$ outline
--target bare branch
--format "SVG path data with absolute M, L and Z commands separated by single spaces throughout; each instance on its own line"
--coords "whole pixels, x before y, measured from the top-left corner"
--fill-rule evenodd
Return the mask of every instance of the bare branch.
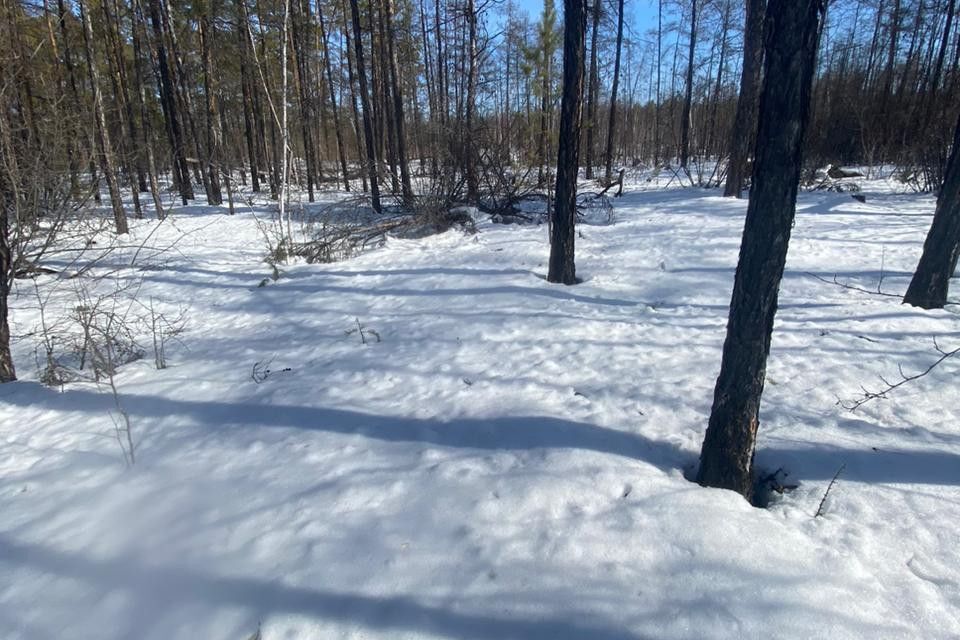
M 882 389 L 871 391 L 861 385 L 862 395 L 854 401 L 845 401 L 839 398 L 837 404 L 852 412 L 871 400 L 888 398 L 889 393 L 904 385 L 927 375 L 946 360 L 960 353 L 960 347 L 949 351 L 942 350 L 934 338 L 934 346 L 940 357 L 924 370 L 914 375 L 906 375 L 901 365 L 897 364 L 901 379 L 893 384 L 882 376 L 878 377 L 884 385 Z

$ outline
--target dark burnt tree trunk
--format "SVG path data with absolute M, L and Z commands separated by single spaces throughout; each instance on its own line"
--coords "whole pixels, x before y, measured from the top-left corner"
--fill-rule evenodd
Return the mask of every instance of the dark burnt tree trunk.
M 466 18 L 468 25 L 468 41 L 466 51 L 468 62 L 465 114 L 464 165 L 467 187 L 467 200 L 472 203 L 478 203 L 480 198 L 477 164 L 476 133 L 475 129 L 476 91 L 478 75 L 477 52 L 477 15 L 474 9 L 474 0 L 467 0 L 466 13 Z
M 746 176 L 748 155 L 755 129 L 757 102 L 762 70 L 763 52 L 763 29 L 766 0 L 747 0 L 744 34 L 744 46 L 739 97 L 731 136 L 727 178 L 723 196 L 740 198 L 743 190 L 743 184 Z
M 801 149 L 810 109 L 811 89 L 816 59 L 819 26 L 825 7 L 825 0 L 770 0 L 766 20 L 766 67 L 759 109 L 759 124 L 750 197 L 732 298 L 720 373 L 717 381 L 709 424 L 701 453 L 697 480 L 701 485 L 734 490 L 751 500 L 753 493 L 752 468 L 761 399 L 780 283 L 786 259 L 801 168 Z
M 592 20 L 589 77 L 587 102 L 585 168 L 585 177 L 593 180 L 595 140 L 595 131 L 597 124 L 597 108 L 599 88 L 598 53 L 598 31 L 601 14 L 601 0 L 594 0 L 590 11 Z
M 556 184 L 554 213 L 551 228 L 551 250 L 549 262 L 548 282 L 570 285 L 577 283 L 574 259 L 576 208 L 576 195 L 579 160 L 580 132 L 582 115 L 585 56 L 586 0 L 564 0 L 564 29 L 562 89 Z
M 605 155 L 604 183 L 608 185 L 612 182 L 612 170 L 614 139 L 616 120 L 616 105 L 620 73 L 624 17 L 624 0 L 618 0 L 618 18 L 616 50 L 611 92 L 607 137 Z
M 369 176 L 371 197 L 373 207 L 377 214 L 381 212 L 377 165 L 378 157 L 374 143 L 373 126 L 371 115 L 370 99 L 367 85 L 359 9 L 357 0 L 350 0 L 350 6 L 357 74 L 363 115 L 363 122 L 366 156 L 366 168 Z
M 947 301 L 950 280 L 955 272 L 960 254 L 960 119 L 958 119 L 954 135 L 952 152 L 948 161 L 933 220 L 925 242 L 919 263 L 903 300 L 907 304 L 927 309 L 943 308 Z
M 685 93 L 680 125 L 680 140 L 679 163 L 682 168 L 687 169 L 690 152 L 690 133 L 692 98 L 697 27 L 697 0 L 691 0 L 690 37 L 689 41 Z

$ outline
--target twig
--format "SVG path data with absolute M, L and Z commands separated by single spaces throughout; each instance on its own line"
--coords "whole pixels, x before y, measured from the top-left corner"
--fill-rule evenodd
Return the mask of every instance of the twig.
M 814 517 L 819 517 L 823 515 L 823 510 L 827 498 L 831 490 L 841 473 L 845 468 L 845 462 L 838 469 L 831 480 L 821 500 Z
M 821 281 L 829 284 L 833 284 L 842 288 L 853 290 L 872 295 L 878 295 L 887 297 L 902 298 L 899 294 L 888 293 L 880 291 L 880 285 L 879 283 L 876 291 L 870 290 L 846 283 L 840 282 L 835 274 L 832 281 L 810 272 L 804 272 L 808 275 Z M 881 275 L 880 282 L 882 285 L 883 273 L 881 270 Z
M 940 347 L 934 337 L 934 346 L 940 357 L 920 373 L 909 375 L 904 374 L 902 366 L 898 364 L 898 371 L 902 379 L 895 383 L 891 383 L 881 376 L 880 379 L 885 386 L 880 391 L 871 391 L 861 386 L 863 394 L 860 398 L 852 402 L 845 402 L 839 399 L 837 404 L 852 412 L 869 401 L 880 398 L 886 399 L 889 393 L 904 385 L 927 375 L 944 361 L 960 353 L 960 347 L 947 352 Z

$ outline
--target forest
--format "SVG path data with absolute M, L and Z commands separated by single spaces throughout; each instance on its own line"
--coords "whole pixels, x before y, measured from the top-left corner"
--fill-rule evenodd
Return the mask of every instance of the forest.
M 960 636 L 960 566 L 954 552 L 960 505 L 960 418 L 955 381 L 960 352 L 956 274 L 960 250 L 960 29 L 956 0 L 399 0 L 0 0 L 0 512 L 0 637 L 27 640 L 64 637 L 270 640 L 284 638 L 946 638 Z

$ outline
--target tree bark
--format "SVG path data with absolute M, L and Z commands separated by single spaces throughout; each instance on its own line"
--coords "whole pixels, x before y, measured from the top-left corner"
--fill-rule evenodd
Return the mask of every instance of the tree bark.
M 612 172 L 614 137 L 616 122 L 616 105 L 619 82 L 623 34 L 624 12 L 624 0 L 619 0 L 618 7 L 617 37 L 614 70 L 612 82 L 607 138 L 606 143 L 604 181 L 608 186 L 612 181 Z
M 315 202 L 314 183 L 317 172 L 317 164 L 316 149 L 312 127 L 314 120 L 313 107 L 309 87 L 314 84 L 310 73 L 308 59 L 310 52 L 306 50 L 306 43 L 311 40 L 303 32 L 309 26 L 309 20 L 301 4 L 301 0 L 291 0 L 292 15 L 291 20 L 292 45 L 294 50 L 296 87 L 301 116 L 300 121 L 302 142 L 304 149 L 309 202 Z
M 346 4 L 344 4 L 345 27 L 343 31 L 344 37 L 346 54 L 352 118 L 355 140 L 357 148 L 357 157 L 361 167 L 360 173 L 362 182 L 361 187 L 364 192 L 368 191 L 367 174 L 363 169 L 366 165 L 364 146 L 364 136 L 361 128 L 361 124 L 354 70 L 354 64 L 351 44 L 350 28 L 346 14 Z
M 394 40 L 394 30 L 390 22 L 394 12 L 391 0 L 383 0 L 386 42 L 388 58 L 389 76 L 390 81 L 397 156 L 401 181 L 401 188 L 403 200 L 410 204 L 413 200 L 413 193 L 407 158 L 405 117 L 400 79 L 400 72 Z
M 84 0 L 78 0 L 84 31 L 85 50 L 89 77 L 93 93 L 94 114 L 96 129 L 98 153 L 101 170 L 107 182 L 110 195 L 116 230 L 117 234 L 122 235 L 128 232 L 127 218 L 122 202 L 120 190 L 117 180 L 113 150 L 105 116 L 98 68 L 96 62 L 94 48 L 94 38 L 89 10 Z
M 554 213 L 551 228 L 551 248 L 548 277 L 549 282 L 571 285 L 577 283 L 574 263 L 577 182 L 579 165 L 580 130 L 582 121 L 586 19 L 586 0 L 564 0 L 564 28 L 563 79 L 560 120 L 560 130 L 564 133 L 559 138 Z
M 744 33 L 744 46 L 739 95 L 733 128 L 731 133 L 730 156 L 724 196 L 741 198 L 747 170 L 747 162 L 750 145 L 755 133 L 757 102 L 762 70 L 763 54 L 763 29 L 766 0 L 747 0 Z
M 157 72 L 160 97 L 167 126 L 167 131 L 170 144 L 175 180 L 179 188 L 183 205 L 194 199 L 194 194 L 187 160 L 183 133 L 175 87 L 166 44 L 159 0 L 149 0 L 149 7 L 151 24 L 154 35 L 154 49 L 157 61 Z
M 697 25 L 697 0 L 691 0 L 690 36 L 688 50 L 685 93 L 680 125 L 680 146 L 679 161 L 681 168 L 687 169 L 690 152 L 690 134 L 692 99 Z
M 599 90 L 598 53 L 598 31 L 601 14 L 601 0 L 593 0 L 591 11 L 592 20 L 589 77 L 587 105 L 585 165 L 585 176 L 588 180 L 593 179 L 595 140 L 595 130 L 597 126 L 597 106 Z
M 14 208 L 15 188 L 12 183 L 17 177 L 7 166 L 0 167 L 0 384 L 17 380 L 10 346 L 9 311 L 8 302 L 13 269 L 13 260 L 10 239 L 9 211 Z M 0 134 L 4 136 L 4 143 L 0 148 L 10 152 L 7 133 L 4 129 Z M 12 154 L 7 162 L 16 163 L 16 158 Z M 6 108 L 3 104 L 4 112 L 9 112 Z M 5 126 L 0 121 L 0 127 Z
M 165 213 L 158 182 L 156 161 L 154 153 L 152 136 L 149 135 L 148 118 L 146 103 L 146 76 L 143 70 L 144 61 L 143 56 L 142 43 L 146 36 L 145 22 L 139 0 L 132 0 L 131 5 L 131 25 L 134 61 L 134 81 L 137 87 L 136 95 L 141 124 L 139 131 L 141 137 L 139 142 L 143 149 L 147 163 L 147 170 L 151 195 L 154 203 L 156 217 L 161 220 L 165 218 Z
M 120 124 L 121 138 L 119 146 L 121 154 L 121 167 L 125 166 L 130 188 L 136 218 L 143 218 L 139 193 L 146 190 L 146 178 L 143 170 L 139 146 L 136 142 L 139 138 L 129 90 L 129 84 L 120 36 L 121 29 L 119 4 L 113 0 L 114 10 L 112 15 L 109 6 L 110 2 L 100 2 L 107 34 L 108 46 L 107 61 L 115 100 L 119 102 L 116 114 Z
M 201 44 L 205 106 L 205 129 L 207 161 L 205 168 L 208 174 L 208 181 L 210 185 L 208 204 L 218 206 L 222 204 L 222 195 L 220 187 L 220 169 L 221 141 L 222 137 L 216 103 L 213 81 L 211 50 L 211 39 L 213 35 L 211 27 L 216 18 L 212 13 L 212 3 L 208 0 L 204 5 L 204 9 L 199 22 L 199 33 Z
M 337 149 L 345 190 L 350 191 L 349 176 L 345 153 L 345 146 L 333 80 L 332 67 L 322 7 L 318 3 L 317 8 L 317 16 L 318 20 L 328 87 L 334 124 Z
M 479 189 L 479 179 L 477 171 L 477 150 L 475 140 L 475 124 L 477 71 L 477 19 L 473 0 L 467 0 L 466 17 L 468 24 L 468 41 L 466 51 L 468 58 L 467 91 L 465 110 L 465 128 L 466 137 L 464 147 L 464 153 L 465 177 L 467 185 L 467 200 L 472 203 L 478 203 L 480 198 Z
M 944 307 L 947 301 L 950 280 L 955 273 L 960 255 L 960 117 L 958 119 L 954 135 L 952 152 L 948 161 L 943 184 L 940 191 L 932 224 L 928 233 L 920 260 L 903 300 L 907 304 L 927 309 L 939 309 Z
M 366 166 L 369 178 L 372 203 L 375 212 L 381 213 L 381 209 L 377 165 L 378 156 L 375 149 L 373 134 L 373 127 L 370 110 L 370 100 L 367 88 L 366 72 L 364 66 L 364 57 L 359 10 L 357 0 L 350 0 L 350 5 L 353 33 L 356 67 L 363 114 L 363 122 L 366 153 Z
M 752 469 L 761 398 L 778 297 L 794 216 L 801 166 L 802 144 L 809 117 L 811 92 L 818 42 L 819 24 L 825 10 L 825 0 L 769 0 L 766 22 L 766 67 L 759 111 L 759 124 L 750 197 L 732 298 L 720 372 L 715 388 L 713 405 L 701 454 L 697 480 L 701 485 L 735 490 L 749 500 L 753 497 Z

